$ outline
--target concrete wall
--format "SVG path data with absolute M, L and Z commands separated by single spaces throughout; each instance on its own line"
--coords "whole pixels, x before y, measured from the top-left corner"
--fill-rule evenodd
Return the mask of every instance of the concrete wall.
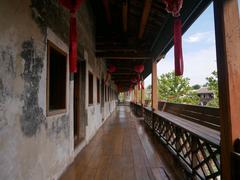
M 90 69 L 94 74 L 94 104 L 90 106 L 86 103 L 86 110 L 87 114 L 86 125 L 86 134 L 85 138 L 75 151 L 74 149 L 73 126 L 73 81 L 70 80 L 70 74 L 67 72 L 67 109 L 65 113 L 51 116 L 46 116 L 47 52 L 47 40 L 51 40 L 56 45 L 68 54 L 68 30 L 69 26 L 68 21 L 69 16 L 67 11 L 57 4 L 56 0 L 44 0 L 40 1 L 34 0 L 17 0 L 13 1 L 5 0 L 1 0 L 0 3 L 0 107 L 0 179 L 9 180 L 15 179 L 24 180 L 28 180 L 57 179 L 72 161 L 76 155 L 90 140 L 94 136 L 98 129 L 102 124 L 102 116 L 105 120 L 115 108 L 115 102 L 105 102 L 103 114 L 100 110 L 100 104 L 96 104 L 96 78 L 105 73 L 105 66 L 103 61 L 98 59 L 94 56 L 94 22 L 91 17 L 91 12 L 87 5 L 83 5 L 78 14 L 78 30 L 81 35 L 79 38 L 79 55 L 84 57 L 87 62 L 86 74 Z M 88 89 L 86 89 L 86 97 L 88 97 Z

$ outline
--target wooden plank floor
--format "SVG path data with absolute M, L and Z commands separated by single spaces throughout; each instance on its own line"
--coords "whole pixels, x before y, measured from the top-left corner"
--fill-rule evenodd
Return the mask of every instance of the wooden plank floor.
M 73 163 L 60 178 L 62 180 L 89 180 L 93 179 L 100 180 L 143 180 L 154 180 L 183 179 L 179 167 L 175 167 L 176 165 L 169 153 L 145 128 L 142 120 L 135 118 L 130 111 L 130 108 L 126 106 L 119 106 L 117 109 L 99 130 L 95 137 L 92 140 L 78 155 Z

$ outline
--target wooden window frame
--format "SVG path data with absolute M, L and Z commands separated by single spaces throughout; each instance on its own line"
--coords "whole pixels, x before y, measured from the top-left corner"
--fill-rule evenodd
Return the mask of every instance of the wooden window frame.
M 94 83 L 94 77 L 92 72 L 90 71 L 88 71 L 88 106 L 90 106 L 94 105 L 94 97 L 93 99 L 94 91 L 94 85 L 93 87 Z M 89 90 L 90 85 L 89 74 L 91 74 L 92 78 L 92 94 L 91 95 L 92 101 L 90 104 L 90 88 Z
M 105 102 L 107 102 L 107 92 L 108 86 L 104 85 L 105 89 L 104 87 L 105 93 Z
M 98 78 L 96 78 L 97 82 L 96 81 L 97 85 L 97 104 L 100 104 L 100 79 Z
M 46 115 L 49 116 L 53 116 L 58 114 L 62 114 L 67 112 L 67 62 L 68 58 L 67 57 L 67 53 L 60 48 L 52 42 L 49 40 L 47 40 L 47 74 L 46 79 L 47 83 L 46 96 Z M 53 48 L 57 51 L 64 56 L 65 56 L 66 63 L 66 67 L 65 74 L 66 72 L 65 87 L 65 108 L 61 109 L 52 110 L 48 109 L 50 108 L 49 102 L 50 104 L 50 48 Z

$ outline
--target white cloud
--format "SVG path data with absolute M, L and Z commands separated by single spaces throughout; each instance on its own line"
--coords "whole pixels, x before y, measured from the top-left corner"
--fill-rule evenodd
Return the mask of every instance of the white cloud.
M 207 32 L 200 32 L 192 34 L 185 38 L 184 37 L 184 41 L 188 42 L 186 43 L 190 43 L 205 42 L 214 42 L 214 33 L 213 31 L 209 31 Z
M 184 70 L 185 68 L 184 75 L 185 77 L 189 77 L 190 79 L 190 83 L 193 84 L 205 84 L 206 82 L 206 77 L 208 77 L 213 71 L 217 69 L 216 62 L 216 50 L 214 46 L 210 47 L 207 47 L 198 51 L 194 52 L 185 53 L 184 58 Z
M 190 83 L 191 85 L 198 84 L 202 85 L 206 83 L 206 77 L 210 76 L 213 71 L 217 69 L 216 62 L 216 53 L 215 46 L 209 46 L 203 48 L 198 51 L 193 51 L 187 52 L 186 50 L 183 54 L 184 62 L 184 72 L 183 76 L 186 77 L 190 78 Z M 173 48 L 168 52 L 167 56 L 158 63 L 158 76 L 159 76 L 168 72 L 174 71 L 174 63 Z M 150 76 L 145 80 L 145 84 L 146 86 L 150 84 L 151 84 L 151 76 Z

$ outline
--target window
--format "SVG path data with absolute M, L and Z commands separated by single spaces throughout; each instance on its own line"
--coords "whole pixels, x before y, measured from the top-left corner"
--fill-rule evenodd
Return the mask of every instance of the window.
M 97 77 L 97 103 L 100 103 L 100 81 Z
M 112 101 L 112 90 L 111 88 L 110 95 L 110 101 Z
M 88 74 L 88 91 L 89 101 L 89 105 L 92 105 L 93 103 L 93 75 L 90 71 Z
M 107 89 L 108 89 L 106 85 L 105 86 L 105 102 L 107 102 Z
M 48 40 L 48 55 L 47 76 L 47 115 L 51 115 L 66 112 L 66 83 L 67 63 L 67 54 L 60 49 Z

